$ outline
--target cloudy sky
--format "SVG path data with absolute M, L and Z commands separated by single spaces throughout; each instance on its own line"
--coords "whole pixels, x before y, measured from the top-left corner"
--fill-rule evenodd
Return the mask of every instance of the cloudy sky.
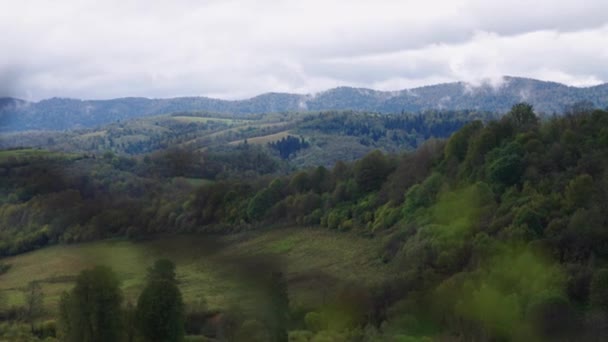
M 309 93 L 343 85 L 389 90 L 395 90 L 442 82 L 463 81 L 478 83 L 487 80 L 498 83 L 501 75 L 522 76 L 580 86 L 600 84 L 608 81 L 608 0 L 422 0 L 198 0 L 148 1 L 108 0 L 100 1 L 64 0 L 50 1 L 0 0 L 0 96 L 12 96 L 33 100 L 57 96 L 94 99 L 129 96 L 166 97 L 199 95 L 231 99 L 243 98 L 270 91 Z

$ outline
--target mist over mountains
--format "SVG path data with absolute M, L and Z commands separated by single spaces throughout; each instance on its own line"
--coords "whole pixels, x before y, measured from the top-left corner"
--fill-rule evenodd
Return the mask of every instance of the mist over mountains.
M 461 82 L 440 84 L 398 91 L 380 91 L 360 88 L 340 87 L 315 94 L 268 93 L 244 100 L 223 100 L 204 97 L 183 97 L 164 99 L 132 98 L 122 98 L 106 100 L 86 100 L 55 98 L 34 102 L 11 98 L 0 98 L 0 131 L 42 130 L 64 130 L 97 126 L 121 120 L 176 112 L 203 111 L 241 115 L 261 113 L 331 110 L 351 110 L 384 113 L 413 112 L 435 109 L 447 109 L 456 110 L 469 109 L 498 112 L 506 112 L 514 103 L 525 102 L 532 104 L 537 112 L 550 114 L 562 112 L 567 106 L 584 101 L 602 109 L 608 106 L 608 84 L 582 88 L 568 86 L 558 83 L 515 77 L 504 77 L 499 84 L 484 83 L 477 85 Z

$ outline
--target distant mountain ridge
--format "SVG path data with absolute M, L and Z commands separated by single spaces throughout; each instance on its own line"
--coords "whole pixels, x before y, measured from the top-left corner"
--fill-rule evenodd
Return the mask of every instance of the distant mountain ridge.
M 507 112 L 513 104 L 524 101 L 532 104 L 538 112 L 550 113 L 563 111 L 566 106 L 583 101 L 589 102 L 600 108 L 608 107 L 608 84 L 582 88 L 568 86 L 558 83 L 515 77 L 504 77 L 503 82 L 495 86 L 485 83 L 477 86 L 462 82 L 446 83 L 396 91 L 380 91 L 362 88 L 340 87 L 315 94 L 266 93 L 246 100 L 223 100 L 204 97 L 183 97 L 164 99 L 153 99 L 132 97 L 106 100 L 84 100 L 55 98 L 34 102 L 29 102 L 12 98 L 0 98 L 0 131 L 38 130 L 63 130 L 97 126 L 120 120 L 175 112 L 196 111 L 206 111 L 220 113 L 249 114 L 273 112 L 335 110 L 346 110 L 369 111 L 382 113 L 413 112 L 434 109 L 447 109 L 456 110 L 473 109 L 486 111 Z

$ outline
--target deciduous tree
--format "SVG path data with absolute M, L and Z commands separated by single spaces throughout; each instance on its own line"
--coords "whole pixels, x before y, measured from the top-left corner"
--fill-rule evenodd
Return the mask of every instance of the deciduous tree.
M 34 325 L 36 321 L 44 312 L 43 299 L 44 301 L 44 294 L 41 287 L 39 282 L 33 281 L 28 284 L 25 290 L 24 294 L 25 298 L 25 305 L 24 312 L 25 318 L 30 324 L 30 328 L 33 333 L 34 330 Z

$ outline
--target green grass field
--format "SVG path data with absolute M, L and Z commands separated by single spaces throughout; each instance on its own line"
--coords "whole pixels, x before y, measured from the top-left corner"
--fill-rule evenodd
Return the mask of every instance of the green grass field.
M 177 177 L 173 177 L 173 182 L 185 182 L 194 187 L 199 187 L 205 185 L 213 184 L 215 182 L 212 180 L 200 178 Z
M 0 290 L 8 294 L 9 304 L 20 304 L 23 300 L 22 289 L 31 281 L 40 281 L 45 295 L 45 300 L 49 314 L 55 312 L 61 293 L 71 287 L 78 272 L 98 264 L 111 266 L 120 277 L 124 293 L 128 300 L 135 300 L 143 285 L 147 268 L 155 259 L 166 257 L 175 261 L 181 290 L 187 303 L 195 303 L 200 300 L 205 300 L 209 308 L 224 308 L 241 299 L 244 280 L 258 269 L 261 273 L 269 264 L 276 265 L 286 274 L 291 300 L 294 305 L 312 306 L 340 286 L 350 283 L 365 284 L 374 282 L 384 276 L 387 271 L 384 265 L 377 259 L 375 240 L 370 240 L 347 234 L 307 228 L 290 228 L 264 232 L 241 234 L 218 238 L 210 238 L 199 235 L 188 235 L 159 238 L 151 241 L 135 242 L 120 240 L 112 240 L 73 245 L 60 245 L 9 258 L 0 259 L 2 263 L 12 264 L 12 268 L 0 278 Z
M 0 164 L 8 162 L 12 159 L 23 162 L 30 159 L 37 158 L 60 159 L 73 159 L 81 157 L 81 155 L 74 153 L 70 153 L 56 152 L 39 149 L 34 149 L 26 148 L 24 149 L 0 150 Z
M 211 117 L 206 117 L 186 116 L 171 116 L 172 119 L 181 122 L 198 122 L 203 123 L 211 121 L 223 122 L 229 124 L 238 124 L 245 123 L 250 121 L 252 120 L 238 119 L 221 118 Z
M 287 137 L 289 135 L 289 131 L 283 131 L 277 133 L 249 138 L 247 138 L 247 143 L 252 144 L 264 145 L 268 143 L 280 140 L 283 138 Z M 240 139 L 240 140 L 230 142 L 229 145 L 237 145 L 244 142 L 243 141 L 246 139 Z

